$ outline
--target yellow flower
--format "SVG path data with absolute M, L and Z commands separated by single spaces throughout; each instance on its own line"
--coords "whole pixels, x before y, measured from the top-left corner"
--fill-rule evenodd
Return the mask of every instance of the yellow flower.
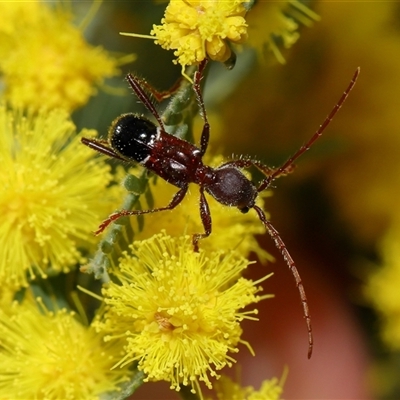
M 105 344 L 101 335 L 97 334 L 93 328 L 88 328 L 79 323 L 73 313 L 64 309 L 53 312 L 46 309 L 39 298 L 41 311 L 32 301 L 25 301 L 21 304 L 14 302 L 7 310 L 7 314 L 0 308 L 0 340 L 1 344 L 0 359 L 0 399 L 96 399 L 102 394 L 108 391 L 118 390 L 118 384 L 127 380 L 127 369 L 110 370 L 117 360 L 122 347 L 117 341 Z
M 128 34 L 126 35 L 155 39 L 155 43 L 167 50 L 175 50 L 174 55 L 178 58 L 173 62 L 182 65 L 182 74 L 186 76 L 184 71 L 186 66 L 197 64 L 207 58 L 225 63 L 231 56 L 230 45 L 244 42 L 247 37 L 247 24 L 245 18 L 246 10 L 244 6 L 245 1 L 235 0 L 170 0 L 160 25 L 154 25 L 150 36 L 146 35 Z
M 384 266 L 370 274 L 367 285 L 365 289 L 365 293 L 368 300 L 379 313 L 382 319 L 382 336 L 387 345 L 394 350 L 400 350 L 400 249 L 400 226 L 394 226 L 386 235 L 381 245 Z
M 279 62 L 285 63 L 285 60 L 279 48 L 280 47 L 289 48 L 296 42 L 299 37 L 298 29 L 300 23 L 307 26 L 311 25 L 313 21 L 319 20 L 319 16 L 298 0 L 274 1 L 261 1 L 257 2 L 248 14 L 247 19 L 249 27 L 249 36 L 248 45 L 255 47 L 263 55 L 266 49 L 271 50 Z
M 32 0 L 28 2 L 22 1 L 1 1 L 0 6 L 3 21 L 0 27 L 0 39 L 3 45 L 7 42 L 8 38 L 7 35 L 18 35 L 18 26 L 24 26 L 34 24 L 37 17 L 40 13 L 41 3 L 39 0 Z M 0 46 L 0 54 L 4 57 L 4 47 Z
M 165 380 L 170 382 L 172 389 L 179 390 L 181 385 L 191 385 L 198 390 L 200 381 L 211 387 L 210 377 L 217 377 L 217 371 L 226 366 L 231 366 L 235 359 L 227 353 L 236 353 L 238 343 L 249 344 L 239 338 L 242 333 L 240 322 L 244 319 L 255 319 L 256 310 L 242 311 L 244 307 L 268 297 L 256 295 L 262 288 L 255 286 L 268 277 L 256 282 L 244 279 L 239 275 L 251 263 L 233 251 L 204 252 L 201 248 L 199 253 L 194 253 L 190 236 L 172 238 L 163 233 L 141 242 L 135 242 L 131 247 L 133 256 L 125 253 L 117 270 L 113 271 L 118 283 L 111 282 L 103 291 L 106 310 L 103 319 L 94 324 L 101 330 L 109 333 L 108 340 L 126 337 L 126 354 L 115 366 L 122 366 L 137 361 L 139 369 L 147 375 L 146 380 Z
M 94 152 L 82 145 L 66 112 L 58 110 L 48 113 L 40 113 L 35 117 L 23 117 L 20 112 L 7 111 L 4 106 L 0 106 L 0 215 L 0 280 L 4 283 L 18 286 L 27 285 L 26 271 L 32 279 L 38 274 L 44 277 L 46 273 L 64 271 L 82 259 L 79 248 L 87 247 L 96 241 L 91 232 L 102 216 L 110 211 L 110 207 L 116 200 L 110 201 L 106 188 L 111 179 L 108 166 L 95 156 Z M 97 134 L 92 131 L 84 131 L 81 135 L 90 136 Z
M 280 380 L 279 382 L 277 378 L 271 378 L 273 379 L 263 381 L 260 390 L 255 390 L 252 386 L 242 387 L 237 383 L 236 383 L 226 376 L 221 376 L 221 379 L 216 382 L 215 389 L 218 400 L 227 400 L 225 399 L 234 400 L 280 400 L 282 394 L 284 381 L 286 377 L 286 373 Z
M 6 99 L 15 105 L 36 110 L 43 108 L 51 109 L 60 107 L 72 110 L 85 104 L 90 96 L 95 93 L 94 85 L 100 84 L 104 77 L 110 77 L 117 73 L 117 61 L 101 48 L 91 46 L 83 39 L 83 33 L 71 23 L 72 17 L 60 7 L 55 11 L 43 3 L 39 2 L 28 3 L 0 2 L 1 15 L 8 21 L 0 29 L 0 72 L 4 81 Z M 31 13 L 23 11 L 27 6 Z

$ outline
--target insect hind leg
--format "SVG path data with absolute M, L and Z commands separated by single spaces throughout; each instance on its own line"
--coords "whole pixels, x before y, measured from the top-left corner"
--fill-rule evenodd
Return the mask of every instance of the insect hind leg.
M 129 216 L 146 214 L 160 212 L 160 211 L 171 210 L 181 203 L 187 192 L 189 186 L 184 186 L 177 192 L 175 194 L 167 206 L 153 209 L 145 210 L 122 210 L 112 214 L 100 224 L 98 229 L 94 232 L 97 236 L 101 233 L 113 222 L 124 216 Z

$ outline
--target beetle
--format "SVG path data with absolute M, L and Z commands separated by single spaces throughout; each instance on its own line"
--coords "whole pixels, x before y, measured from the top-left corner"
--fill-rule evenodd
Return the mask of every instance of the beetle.
M 267 218 L 264 212 L 256 203 L 258 194 L 271 186 L 272 182 L 279 177 L 288 174 L 293 168 L 295 161 L 312 146 L 325 130 L 343 104 L 355 84 L 361 68 L 356 70 L 348 86 L 334 107 L 311 138 L 280 166 L 276 168 L 271 168 L 256 160 L 243 158 L 229 161 L 216 168 L 205 165 L 202 159 L 207 150 L 210 134 L 210 125 L 208 120 L 200 85 L 207 62 L 205 59 L 199 66 L 193 77 L 193 88 L 204 123 L 199 147 L 189 142 L 167 133 L 162 119 L 151 100 L 147 92 L 156 93 L 146 82 L 134 75 L 128 74 L 126 78 L 130 86 L 138 98 L 156 119 L 158 126 L 143 116 L 131 113 L 123 114 L 114 120 L 109 129 L 107 140 L 91 138 L 81 138 L 82 143 L 103 154 L 121 161 L 130 163 L 137 162 L 179 189 L 167 206 L 146 210 L 122 210 L 112 214 L 100 224 L 96 234 L 100 234 L 112 222 L 123 216 L 140 215 L 174 209 L 185 197 L 190 183 L 198 184 L 200 195 L 200 216 L 205 233 L 194 233 L 193 240 L 194 251 L 198 251 L 200 240 L 210 236 L 212 229 L 212 222 L 210 210 L 205 195 L 205 191 L 223 205 L 238 208 L 243 214 L 253 208 L 286 262 L 295 279 L 296 286 L 299 292 L 308 331 L 308 358 L 312 356 L 313 338 L 310 313 L 304 287 L 299 273 L 293 259 L 278 232 Z M 257 186 L 247 178 L 240 169 L 256 167 L 265 177 Z

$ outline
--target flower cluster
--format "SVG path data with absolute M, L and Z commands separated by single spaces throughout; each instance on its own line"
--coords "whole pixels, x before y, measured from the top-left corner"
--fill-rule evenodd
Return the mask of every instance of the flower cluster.
M 91 248 L 95 242 L 90 230 L 105 213 L 110 211 L 113 201 L 111 194 L 104 196 L 107 191 L 106 187 L 112 179 L 108 166 L 80 143 L 80 134 L 95 135 L 93 131 L 85 130 L 78 134 L 66 111 L 60 109 L 31 116 L 24 116 L 22 112 L 17 110 L 8 110 L 3 104 L 0 108 L 0 158 L 2 166 L 0 173 L 0 208 L 2 215 L 0 223 L 0 277 L 2 282 L 17 287 L 28 285 L 28 279 L 69 270 L 75 263 L 84 261 L 80 248 Z
M 172 0 L 167 7 L 161 25 L 154 25 L 151 34 L 156 38 L 155 42 L 165 49 L 174 50 L 174 54 L 177 58 L 176 63 L 181 64 L 183 69 L 186 65 L 196 64 L 208 57 L 213 60 L 223 62 L 227 61 L 231 55 L 230 43 L 242 43 L 247 37 L 247 24 L 245 18 L 246 10 L 241 0 L 222 1 L 182 0 Z
M 85 104 L 91 95 L 95 93 L 94 85 L 101 83 L 104 78 L 116 75 L 117 71 L 117 60 L 113 58 L 102 48 L 90 46 L 84 39 L 82 31 L 71 23 L 72 15 L 61 7 L 54 11 L 37 1 L 27 2 L 1 2 L 0 9 L 5 23 L 0 28 L 0 73 L 5 85 L 5 98 L 13 105 L 37 110 L 45 108 L 49 109 L 62 107 L 68 110 L 73 110 Z
M 217 376 L 216 371 L 233 364 L 234 360 L 230 354 L 238 352 L 237 346 L 240 342 L 249 345 L 240 339 L 241 333 L 240 322 L 246 318 L 255 319 L 251 315 L 256 314 L 256 310 L 244 311 L 243 307 L 267 297 L 256 294 L 260 291 L 259 283 L 241 278 L 241 273 L 250 263 L 234 251 L 220 251 L 195 253 L 189 236 L 172 237 L 162 233 L 149 239 L 136 242 L 131 246 L 131 253 L 125 253 L 118 266 L 113 272 L 116 280 L 102 290 L 106 306 L 104 315 L 95 325 L 102 333 L 107 334 L 106 339 L 111 341 L 126 337 L 125 355 L 115 366 L 122 366 L 137 361 L 138 367 L 146 373 L 146 380 L 165 380 L 171 382 L 171 388 L 179 390 L 181 384 L 199 386 L 199 381 L 204 382 L 210 389 L 212 385 L 209 376 Z
M 50 6 L 39 1 L 0 3 L 4 23 L 0 27 L 0 72 L 3 90 L 0 101 L 0 214 L 0 276 L 3 286 L 0 292 L 0 398 L 86 399 L 128 397 L 136 374 L 144 377 L 141 382 L 165 380 L 175 391 L 185 387 L 201 396 L 201 386 L 212 388 L 222 369 L 234 365 L 240 346 L 245 346 L 253 353 L 251 346 L 242 336 L 242 320 L 257 321 L 255 304 L 273 295 L 261 295 L 261 285 L 270 275 L 255 281 L 245 278 L 243 273 L 252 262 L 248 259 L 253 252 L 262 262 L 272 258 L 258 243 L 255 236 L 266 232 L 255 212 L 244 214 L 209 199 L 213 217 L 213 237 L 201 241 L 199 253 L 193 250 L 192 234 L 205 231 L 199 215 L 198 192 L 189 193 L 181 205 L 172 211 L 130 220 L 125 226 L 116 224 L 99 244 L 92 232 L 102 219 L 117 207 L 124 189 L 114 184 L 121 170 L 109 166 L 102 157 L 81 144 L 81 137 L 97 137 L 97 131 L 77 129 L 70 113 L 85 105 L 104 79 L 117 73 L 118 61 L 102 48 L 92 46 L 85 40 L 83 30 L 72 23 L 75 15 L 61 4 Z M 247 14 L 253 1 L 234 1 L 170 0 L 160 25 L 154 25 L 150 37 L 163 48 L 172 50 L 184 73 L 186 66 L 198 64 L 207 58 L 226 63 L 233 57 L 234 46 L 247 40 L 249 29 Z M 259 391 L 239 386 L 223 378 L 217 389 L 218 398 L 280 398 L 283 385 L 275 380 L 265 382 Z M 76 267 L 89 261 L 99 266 L 103 273 L 102 297 L 93 293 L 95 285 L 81 289 L 103 302 L 97 309 L 90 300 L 82 304 L 74 291 L 78 279 L 84 280 Z M 142 199 L 130 192 L 125 196 L 139 207 L 153 208 L 165 206 L 173 196 L 174 186 L 150 180 L 145 176 Z M 191 125 L 194 117 L 194 93 L 185 81 L 177 97 L 187 108 Z M 214 166 L 222 163 L 222 157 L 213 157 L 209 164 Z M 257 198 L 258 206 L 263 208 L 263 198 Z M 72 310 L 73 306 L 79 310 L 80 318 Z M 68 285 L 59 285 L 64 278 Z
M 55 399 L 95 399 L 105 392 L 118 390 L 118 385 L 128 379 L 127 367 L 116 371 L 111 369 L 122 349 L 118 342 L 105 343 L 102 336 L 96 333 L 93 328 L 84 326 L 73 313 L 63 309 L 56 311 L 50 311 L 44 305 L 40 297 L 36 302 L 28 299 L 20 303 L 16 302 L 6 305 L 0 309 L 0 334 L 1 340 L 0 363 L 0 397 L 18 399 L 38 398 Z
M 232 48 L 245 43 L 255 48 L 263 55 L 267 47 L 281 63 L 285 62 L 279 47 L 289 48 L 296 42 L 299 36 L 298 29 L 301 24 L 309 26 L 315 21 L 319 20 L 319 16 L 298 0 L 291 0 L 279 2 L 259 2 L 236 0 L 215 0 L 211 1 L 193 0 L 170 0 L 160 25 L 154 25 L 149 35 L 144 35 L 132 33 L 123 33 L 123 35 L 152 39 L 165 50 L 174 50 L 175 64 L 181 64 L 183 76 L 189 79 L 185 72 L 186 66 L 197 65 L 206 58 L 224 63 L 229 69 L 234 66 L 236 58 Z

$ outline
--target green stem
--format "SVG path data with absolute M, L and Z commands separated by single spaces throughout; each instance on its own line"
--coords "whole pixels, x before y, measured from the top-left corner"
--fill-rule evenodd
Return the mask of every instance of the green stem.
M 145 378 L 145 374 L 143 372 L 136 369 L 133 374 L 131 378 L 128 382 L 125 382 L 120 385 L 120 391 L 110 392 L 106 393 L 99 397 L 102 400 L 124 400 L 130 397 L 143 383 L 143 379 Z

